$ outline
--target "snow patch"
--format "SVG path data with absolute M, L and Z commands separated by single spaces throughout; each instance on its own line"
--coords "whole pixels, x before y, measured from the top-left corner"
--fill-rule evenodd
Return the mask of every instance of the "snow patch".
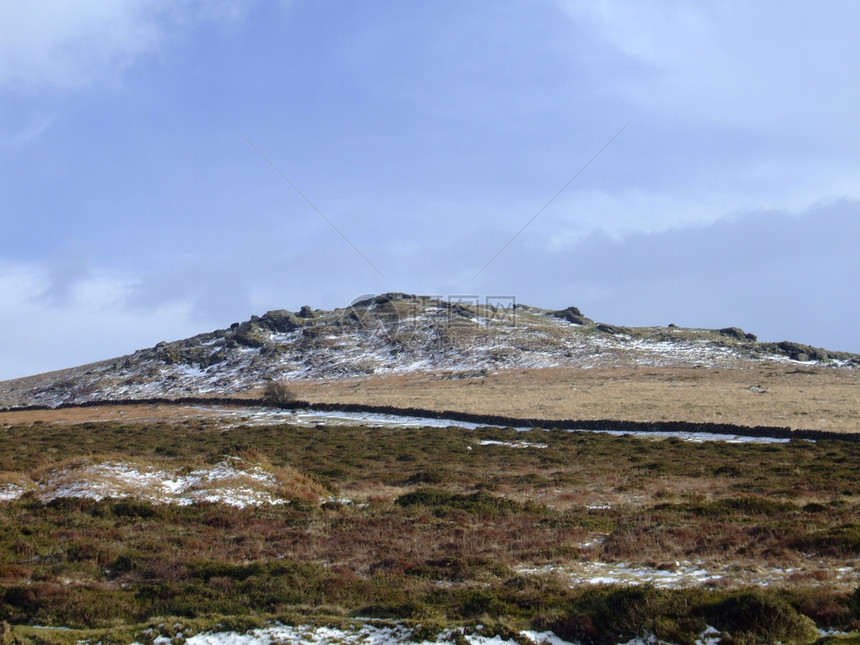
M 0 501 L 8 501 L 16 499 L 20 497 L 24 494 L 25 490 L 22 486 L 11 484 L 0 485 Z
M 190 471 L 178 470 L 166 470 L 130 462 L 108 462 L 70 466 L 49 473 L 40 481 L 31 485 L 42 502 L 67 497 L 101 500 L 107 498 L 133 498 L 152 503 L 188 505 L 198 502 L 221 503 L 239 507 L 287 503 L 275 493 L 279 485 L 277 478 L 259 465 L 249 464 L 237 458 L 229 457 L 213 466 Z M 4 485 L 0 490 L 0 501 L 9 501 L 21 497 L 28 488 L 17 485 Z
M 515 448 L 548 448 L 547 444 L 539 443 L 532 443 L 524 441 L 511 441 L 489 440 L 481 440 L 479 445 L 486 446 L 505 446 Z
M 414 641 L 413 630 L 401 625 L 385 626 L 359 623 L 343 627 L 304 625 L 291 626 L 278 624 L 244 633 L 232 632 L 206 632 L 185 638 L 186 645 L 279 645 L 285 643 L 305 643 L 315 645 L 396 645 L 408 643 L 439 643 L 454 642 L 455 637 L 461 637 L 472 645 L 518 645 L 516 641 L 496 636 L 486 636 L 479 633 L 480 629 L 458 629 L 441 631 L 432 641 Z M 537 645 L 571 645 L 551 632 L 523 631 L 520 636 Z M 169 637 L 159 636 L 153 640 L 154 645 L 169 645 L 172 641 Z
M 700 443 L 718 441 L 729 443 L 790 443 L 790 438 L 762 437 L 756 437 L 740 435 L 721 434 L 700 432 L 641 431 L 601 430 L 589 430 L 592 432 L 603 433 L 618 436 L 631 435 L 639 437 L 662 438 L 675 438 L 692 443 Z M 570 432 L 584 432 L 588 430 L 566 430 Z
M 357 412 L 329 412 L 305 410 L 287 410 L 272 408 L 245 408 L 241 409 L 195 406 L 194 409 L 218 414 L 223 420 L 238 420 L 247 425 L 256 425 L 274 423 L 284 423 L 303 426 L 328 425 L 364 425 L 370 427 L 401 427 L 405 428 L 418 427 L 435 427 L 440 428 L 455 427 L 471 430 L 490 427 L 504 427 L 500 425 L 415 416 Z M 570 429 L 565 432 L 599 432 L 618 436 L 629 435 L 647 438 L 666 438 L 673 437 L 695 443 L 714 441 L 721 441 L 729 443 L 785 443 L 791 439 L 767 437 L 754 437 L 709 433 L 611 430 Z M 523 447 L 546 448 L 546 444 L 536 443 L 486 440 L 480 445 L 506 445 L 510 447 Z M 520 431 L 529 431 L 531 427 L 515 427 Z
M 778 567 L 756 566 L 743 567 L 729 563 L 722 566 L 715 566 L 687 561 L 669 563 L 657 567 L 619 562 L 589 561 L 579 561 L 566 566 L 547 565 L 536 567 L 521 567 L 515 570 L 524 575 L 557 575 L 567 580 L 571 587 L 586 584 L 650 585 L 665 589 L 696 586 L 708 586 L 729 584 L 766 586 L 777 585 L 787 585 L 797 586 L 798 581 L 793 577 L 804 574 L 800 567 Z M 846 567 L 836 570 L 827 584 L 853 590 L 860 581 L 860 569 L 853 567 Z M 825 561 L 817 563 L 822 568 L 829 567 Z

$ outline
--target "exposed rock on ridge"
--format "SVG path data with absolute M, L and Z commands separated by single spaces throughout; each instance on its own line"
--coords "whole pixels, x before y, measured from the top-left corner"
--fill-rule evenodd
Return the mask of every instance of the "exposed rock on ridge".
M 814 363 L 820 366 L 860 367 L 860 356 L 790 342 L 758 343 L 753 335 L 733 327 L 717 330 L 664 327 L 628 328 L 593 322 L 575 307 L 552 311 L 522 305 L 503 307 L 446 301 L 400 293 L 391 293 L 367 298 L 346 308 L 323 312 L 304 305 L 299 312 L 274 310 L 229 327 L 180 341 L 158 343 L 155 347 L 109 361 L 34 377 L 0 383 L 0 406 L 45 405 L 108 399 L 235 393 L 273 379 L 353 378 L 374 374 L 438 371 L 464 372 L 543 367 L 683 366 L 730 367 L 764 361 Z

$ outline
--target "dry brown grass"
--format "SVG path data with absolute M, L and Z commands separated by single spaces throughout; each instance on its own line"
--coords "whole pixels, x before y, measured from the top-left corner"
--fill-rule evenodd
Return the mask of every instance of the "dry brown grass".
M 556 419 L 609 419 L 639 421 L 683 421 L 775 426 L 851 433 L 860 432 L 860 384 L 857 370 L 771 365 L 742 368 L 552 368 L 511 370 L 470 378 L 455 378 L 453 373 L 426 373 L 339 381 L 335 380 L 293 382 L 291 388 L 299 399 L 315 402 L 372 404 L 505 415 L 514 417 Z M 193 406 L 129 405 L 18 412 L 0 412 L 0 424 L 43 422 L 80 422 L 96 420 L 152 421 L 206 416 L 210 414 Z M 262 396 L 261 387 L 237 395 L 246 398 Z
M 119 406 L 111 405 L 91 407 L 67 408 L 56 410 L 42 410 L 7 412 L 0 412 L 0 425 L 5 424 L 42 422 L 51 424 L 56 423 L 82 423 L 90 421 L 121 421 L 132 422 L 187 419 L 205 416 L 202 411 L 192 406 L 160 405 L 127 405 Z
M 686 421 L 778 426 L 844 432 L 860 432 L 860 384 L 857 371 L 844 369 L 802 369 L 769 365 L 744 369 L 671 368 L 631 368 L 587 369 L 555 368 L 512 370 L 480 377 L 458 379 L 438 374 L 422 374 L 373 378 L 357 381 L 296 382 L 293 386 L 299 399 L 317 402 L 360 403 L 552 419 L 610 419 L 640 421 Z

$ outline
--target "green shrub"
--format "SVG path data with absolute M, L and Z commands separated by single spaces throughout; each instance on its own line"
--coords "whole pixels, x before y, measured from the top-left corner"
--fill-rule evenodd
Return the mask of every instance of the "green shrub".
M 800 613 L 786 601 L 772 593 L 750 592 L 733 595 L 722 601 L 704 608 L 703 612 L 711 625 L 731 635 L 733 641 L 739 643 L 801 643 L 810 642 L 816 638 L 818 634 L 813 621 Z

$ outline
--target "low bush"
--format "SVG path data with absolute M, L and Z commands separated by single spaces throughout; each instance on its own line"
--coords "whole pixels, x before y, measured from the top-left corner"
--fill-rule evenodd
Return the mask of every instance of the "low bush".
M 807 616 L 801 614 L 785 600 L 774 593 L 750 592 L 733 595 L 719 602 L 705 606 L 702 611 L 711 625 L 731 635 L 731 643 L 806 643 L 816 639 L 818 635 L 814 622 Z
M 397 498 L 394 502 L 400 507 L 423 506 L 433 509 L 439 515 L 447 514 L 455 510 L 459 510 L 476 515 L 489 516 L 506 515 L 522 513 L 539 513 L 545 510 L 535 504 L 529 503 L 524 504 L 508 498 L 491 495 L 482 490 L 469 494 L 457 494 L 434 488 L 422 488 Z
M 271 381 L 265 387 L 263 395 L 264 400 L 272 404 L 279 406 L 286 406 L 297 401 L 297 396 L 286 382 L 282 381 Z

